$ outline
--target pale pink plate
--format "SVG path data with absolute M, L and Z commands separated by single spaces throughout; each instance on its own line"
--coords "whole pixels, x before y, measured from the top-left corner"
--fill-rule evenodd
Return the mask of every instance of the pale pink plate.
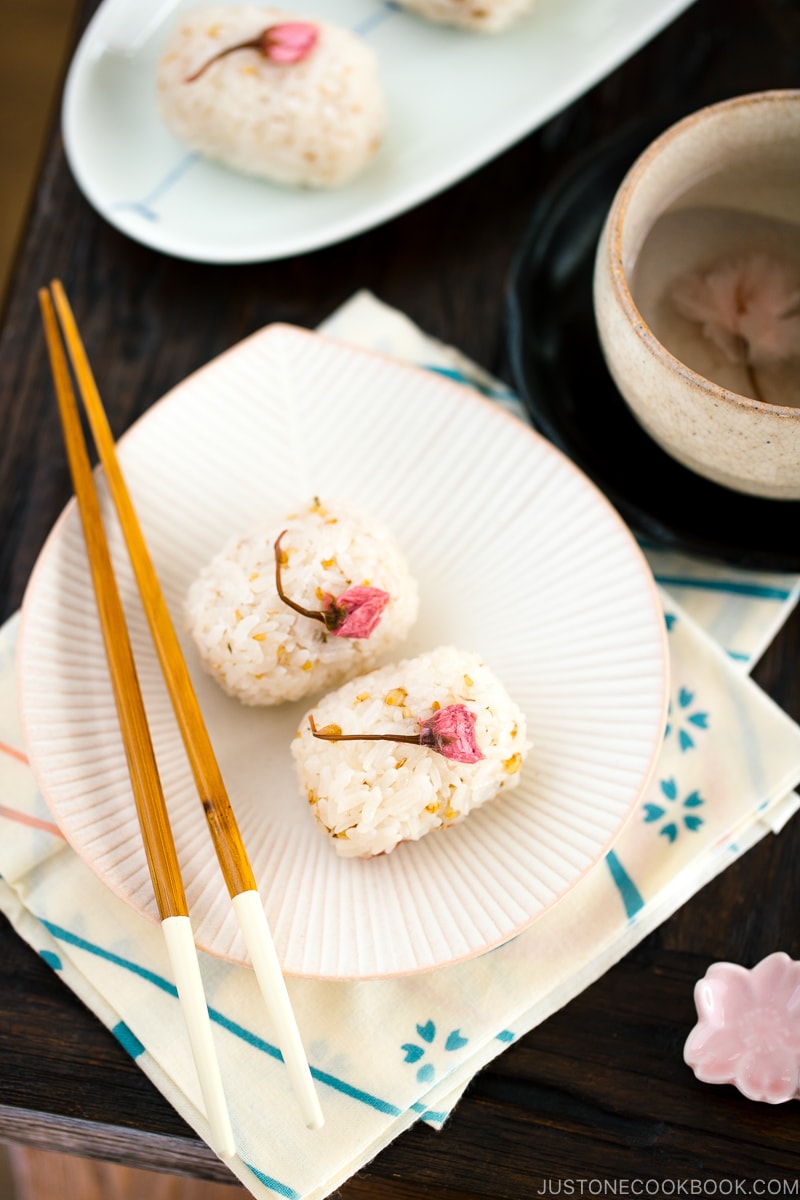
M 480 653 L 524 710 L 534 745 L 519 787 L 448 831 L 371 861 L 341 860 L 317 828 L 295 778 L 289 748 L 305 705 L 253 711 L 228 698 L 201 669 L 190 644 L 184 649 L 265 903 L 282 965 L 289 973 L 334 978 L 406 974 L 476 955 L 516 935 L 573 887 L 610 846 L 643 792 L 660 747 L 666 710 L 667 657 L 663 615 L 649 569 L 626 527 L 593 485 L 549 443 L 488 401 L 436 375 L 290 327 L 274 326 L 250 338 L 177 387 L 120 440 L 120 459 L 177 625 L 189 581 L 231 534 L 279 517 L 314 495 L 347 498 L 393 530 L 421 587 L 420 619 L 398 657 L 447 643 Z M 70 843 L 112 889 L 149 917 L 156 918 L 97 621 L 77 510 L 69 505 L 39 558 L 24 601 L 19 654 L 19 691 L 29 753 L 41 787 Z M 110 521 L 112 545 L 199 944 L 213 954 L 241 962 L 245 953 L 211 845 L 116 524 Z

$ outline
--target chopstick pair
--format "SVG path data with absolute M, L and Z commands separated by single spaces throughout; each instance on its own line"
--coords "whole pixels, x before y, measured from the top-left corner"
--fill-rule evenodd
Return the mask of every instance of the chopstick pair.
M 258 890 L 169 612 L 116 456 L 113 438 L 68 299 L 59 281 L 38 295 L 70 469 L 83 527 L 101 627 L 145 851 L 161 923 L 198 1074 L 215 1151 L 224 1159 L 235 1155 L 235 1144 L 218 1064 L 180 869 L 122 606 L 114 573 L 64 347 L 65 343 L 78 388 L 121 525 L 158 658 L 169 691 L 214 847 L 287 1070 L 309 1129 L 322 1127 L 322 1113 Z

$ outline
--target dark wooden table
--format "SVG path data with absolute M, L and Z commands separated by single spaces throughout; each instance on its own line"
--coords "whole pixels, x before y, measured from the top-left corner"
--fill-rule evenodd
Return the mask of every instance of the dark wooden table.
M 80 195 L 67 169 L 58 132 L 52 133 L 9 294 L 0 341 L 0 617 L 16 610 L 39 548 L 70 492 L 37 313 L 36 289 L 55 275 L 65 281 L 118 434 L 180 378 L 246 335 L 275 320 L 313 327 L 360 286 L 406 312 L 429 333 L 461 347 L 482 365 L 508 379 L 503 298 L 510 263 L 535 202 L 553 175 L 577 153 L 618 128 L 632 114 L 675 104 L 689 111 L 708 101 L 762 88 L 800 86 L 800 3 L 796 0 L 698 0 L 693 7 L 620 69 L 538 131 L 463 182 L 406 215 L 341 245 L 281 262 L 235 267 L 196 265 L 163 257 L 129 241 L 105 224 Z M 632 1180 L 630 1194 L 654 1194 L 659 1179 L 667 1195 L 726 1180 L 742 1189 L 800 1177 L 800 1121 L 796 1104 L 775 1107 L 747 1102 L 733 1089 L 698 1084 L 682 1062 L 682 1044 L 695 1019 L 691 988 L 712 961 L 726 958 L 749 966 L 778 948 L 800 958 L 800 823 L 796 820 L 778 837 L 769 837 L 721 876 L 567 1008 L 514 1045 L 475 1079 L 444 1132 L 412 1128 L 341 1189 L 341 1197 L 510 1198 L 592 1185 L 598 1195 L 599 1180 Z M 0 1139 L 216 1179 L 231 1178 L 107 1033 L 4 921 L 0 926 Z M 756 670 L 756 679 L 796 719 L 800 719 L 800 612 L 790 619 Z

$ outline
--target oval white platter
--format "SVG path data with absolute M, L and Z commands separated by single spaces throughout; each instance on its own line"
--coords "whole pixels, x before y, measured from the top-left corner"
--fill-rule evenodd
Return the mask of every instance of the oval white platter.
M 132 0 L 104 0 L 80 42 L 69 68 L 62 107 L 62 128 L 68 164 L 85 197 L 115 228 L 151 248 L 188 260 L 235 263 L 273 260 L 330 245 L 380 224 L 431 197 L 484 164 L 565 107 L 644 44 L 690 5 L 691 0 L 539 0 L 529 15 L 499 35 L 476 34 L 434 24 L 403 11 L 389 0 L 303 0 L 302 16 L 331 20 L 363 36 L 378 56 L 389 115 L 387 137 L 378 157 L 364 174 L 343 188 L 320 191 L 280 187 L 235 173 L 190 153 L 162 124 L 158 115 L 154 85 L 156 66 L 167 31 L 193 0 L 160 5 L 165 14 L 153 26 L 132 54 L 109 52 L 104 32 L 129 16 Z
M 202 670 L 192 646 L 184 639 L 185 653 L 261 892 L 281 962 L 288 973 L 325 978 L 363 978 L 413 973 L 476 955 L 513 937 L 567 893 L 607 851 L 642 795 L 658 754 L 665 724 L 668 669 L 663 614 L 647 564 L 625 526 L 595 487 L 551 444 L 489 401 L 439 376 L 287 326 L 270 326 L 190 376 L 150 410 L 119 442 L 120 459 L 178 630 L 186 588 L 199 569 L 231 535 L 284 515 L 311 496 L 347 499 L 392 528 L 421 587 L 420 619 L 397 658 L 447 643 L 480 653 L 524 710 L 533 746 L 518 788 L 471 814 L 463 823 L 371 860 L 341 859 L 318 828 L 295 778 L 289 747 L 307 704 L 250 710 L 226 696 Z M 154 921 L 157 917 L 116 718 L 77 509 L 71 501 L 44 546 L 25 595 L 20 636 L 19 691 L 29 755 L 41 788 L 68 841 L 112 890 Z M 230 961 L 246 961 L 244 947 L 219 870 L 110 503 L 104 495 L 103 507 L 199 946 Z

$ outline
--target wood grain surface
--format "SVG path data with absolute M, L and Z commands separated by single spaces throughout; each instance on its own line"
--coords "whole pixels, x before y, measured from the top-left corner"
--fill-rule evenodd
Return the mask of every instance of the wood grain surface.
M 700 0 L 635 57 L 538 131 L 461 183 L 404 216 L 340 245 L 282 262 L 232 267 L 191 264 L 161 256 L 128 240 L 104 223 L 80 195 L 66 167 L 57 130 L 49 142 L 25 240 L 9 290 L 0 343 L 0 618 L 15 612 L 40 546 L 71 492 L 37 312 L 36 289 L 57 275 L 67 288 L 117 436 L 183 376 L 258 328 L 277 320 L 312 327 L 362 286 L 510 382 L 504 348 L 504 297 L 509 266 L 538 196 L 562 165 L 636 114 L 677 106 L 687 112 L 717 98 L 769 87 L 800 86 L 800 4 L 795 0 Z M 518 1200 L 576 1180 L 659 1180 L 671 1195 L 678 1180 L 796 1181 L 800 1175 L 800 1125 L 796 1103 L 775 1107 L 748 1103 L 733 1089 L 699 1085 L 682 1062 L 682 1045 L 694 1021 L 692 986 L 714 959 L 751 964 L 778 948 L 800 958 L 800 825 L 795 819 L 779 837 L 769 837 L 712 883 L 586 992 L 479 1073 L 442 1133 L 413 1127 L 340 1189 L 341 1200 L 466 1200 L 477 1197 Z M 3 922 L 0 926 L 0 1138 L 216 1180 L 231 1176 L 158 1094 L 111 1036 Z M 790 715 L 800 720 L 800 614 L 794 614 L 758 666 L 755 677 Z
M 35 1149 L 17 1144 L 7 1148 L 14 1191 L 13 1200 L 48 1200 L 56 1197 L 60 1200 L 235 1200 L 245 1194 L 236 1181 L 232 1185 L 164 1174 L 95 1159 L 81 1158 L 73 1155 Z M 1 1192 L 4 1200 L 12 1200 Z

